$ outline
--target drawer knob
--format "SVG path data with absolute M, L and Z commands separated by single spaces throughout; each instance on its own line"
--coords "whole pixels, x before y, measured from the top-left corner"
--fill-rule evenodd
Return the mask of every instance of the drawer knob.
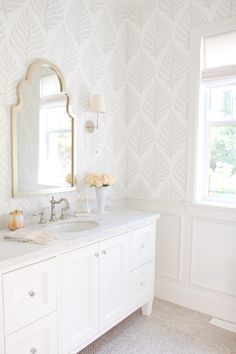
M 33 347 L 34 348 L 31 348 L 30 352 L 31 354 L 35 354 L 37 351 L 37 349 Z
M 140 286 L 143 286 L 145 284 L 142 282 L 140 282 Z
M 32 299 L 35 295 L 35 292 L 32 290 L 31 291 L 30 290 L 28 294 Z
M 140 245 L 141 248 L 145 248 L 145 245 L 143 244 Z
M 102 250 L 101 252 L 104 256 L 106 254 L 106 250 Z
M 95 252 L 94 255 L 94 257 L 97 257 L 95 258 L 99 257 L 99 253 L 97 252 Z

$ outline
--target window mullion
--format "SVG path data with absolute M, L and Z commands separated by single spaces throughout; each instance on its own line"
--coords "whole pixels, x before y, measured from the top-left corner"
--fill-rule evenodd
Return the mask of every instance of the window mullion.
M 236 125 L 236 121 L 235 120 L 229 121 L 225 121 L 221 120 L 223 121 L 210 121 L 206 123 L 211 127 L 215 127 L 228 126 L 232 126 Z
M 211 128 L 212 124 L 208 122 L 207 121 L 205 125 L 204 138 L 204 147 L 203 166 L 203 199 L 208 199 L 209 195 L 209 168 L 210 163 L 211 143 L 211 136 L 210 131 L 211 133 Z

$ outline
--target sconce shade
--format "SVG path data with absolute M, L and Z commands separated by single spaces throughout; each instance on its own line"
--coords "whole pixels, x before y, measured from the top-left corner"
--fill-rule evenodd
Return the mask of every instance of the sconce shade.
M 106 111 L 106 106 L 105 99 L 104 95 L 93 95 L 92 97 L 91 95 L 90 105 L 90 109 L 92 112 L 101 113 L 105 113 Z

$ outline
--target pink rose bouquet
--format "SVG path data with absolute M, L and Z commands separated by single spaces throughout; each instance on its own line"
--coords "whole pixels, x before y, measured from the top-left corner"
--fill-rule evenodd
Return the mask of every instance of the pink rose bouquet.
M 87 177 L 87 181 L 90 187 L 96 187 L 98 188 L 103 187 L 114 186 L 116 179 L 114 176 L 106 174 L 91 174 Z

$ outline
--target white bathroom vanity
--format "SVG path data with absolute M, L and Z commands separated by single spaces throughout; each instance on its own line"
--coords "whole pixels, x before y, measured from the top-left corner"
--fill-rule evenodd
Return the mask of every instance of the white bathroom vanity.
M 59 227 L 40 226 L 58 234 L 58 239 L 47 246 L 3 240 L 3 230 L 0 242 L 0 354 L 75 354 L 140 307 L 144 315 L 151 314 L 154 295 L 155 245 L 156 233 L 156 222 L 159 216 L 138 211 L 129 210 L 113 211 L 99 217 L 83 219 L 68 219 Z M 89 221 L 88 229 L 84 231 L 77 231 L 76 227 L 82 221 L 84 226 Z

